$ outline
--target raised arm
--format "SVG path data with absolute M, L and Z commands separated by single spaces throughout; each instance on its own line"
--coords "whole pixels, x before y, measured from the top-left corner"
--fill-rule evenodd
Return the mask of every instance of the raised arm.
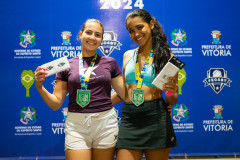
M 59 109 L 63 103 L 66 97 L 68 90 L 67 86 L 67 82 L 59 80 L 56 81 L 56 84 L 54 90 L 52 94 L 47 91 L 44 87 L 42 83 L 45 81 L 45 74 L 48 72 L 44 71 L 46 69 L 42 67 L 38 67 L 35 72 L 35 85 L 42 98 L 45 102 L 51 109 L 55 111 Z M 44 70 L 42 70 L 43 68 Z

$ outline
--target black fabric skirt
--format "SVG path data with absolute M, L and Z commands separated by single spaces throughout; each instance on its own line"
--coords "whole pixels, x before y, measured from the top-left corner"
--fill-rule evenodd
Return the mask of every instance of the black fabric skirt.
M 119 130 L 118 140 L 117 143 L 116 148 L 135 149 L 156 149 L 173 147 L 177 146 L 177 140 L 173 128 L 171 120 L 170 114 L 167 110 L 167 104 L 162 98 L 160 99 L 146 101 L 141 105 L 137 107 L 132 103 L 125 102 L 122 109 L 122 113 L 121 122 Z

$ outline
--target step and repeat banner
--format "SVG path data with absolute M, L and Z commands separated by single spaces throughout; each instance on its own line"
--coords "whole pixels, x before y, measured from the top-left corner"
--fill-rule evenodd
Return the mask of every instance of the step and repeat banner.
M 59 0 L 42 0 L 32 1 L 26 0 L 20 1 L 0 1 L 1 37 L 0 41 L 1 51 L 1 99 L 0 104 L 1 108 L 0 159 L 8 157 L 27 158 L 35 157 L 44 158 L 64 158 L 64 129 L 68 105 L 68 95 L 60 110 L 52 111 L 44 102 L 34 86 L 34 71 L 38 66 L 64 56 L 70 59 L 81 53 L 81 44 L 78 39 L 78 34 L 84 22 L 90 18 L 99 19 L 103 24 L 105 29 L 103 42 L 97 51 L 100 55 L 115 57 L 121 69 L 123 55 L 125 51 L 138 47 L 130 38 L 125 26 L 125 17 L 129 11 L 141 8 L 150 12 L 162 25 L 172 51 L 179 59 L 187 64 L 179 73 L 179 99 L 172 111 L 172 123 L 180 146 L 171 149 L 170 156 L 185 156 L 240 155 L 240 120 L 239 116 L 240 110 L 239 102 L 240 96 L 239 66 L 240 62 L 239 43 L 239 31 L 240 25 L 239 18 L 240 12 L 238 8 L 240 2 L 231 0 L 196 1 L 186 0 L 182 1 L 174 0 L 90 0 L 86 1 L 74 0 L 67 1 Z M 44 85 L 49 92 L 53 92 L 55 85 L 55 75 L 46 78 Z M 118 111 L 119 124 L 121 120 L 122 103 L 114 106 Z

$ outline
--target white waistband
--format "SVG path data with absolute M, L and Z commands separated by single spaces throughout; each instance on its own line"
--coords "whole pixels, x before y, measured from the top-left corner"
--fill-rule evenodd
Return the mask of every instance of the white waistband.
M 92 121 L 101 120 L 99 119 L 104 119 L 111 116 L 116 115 L 116 111 L 115 108 L 113 108 L 111 109 L 106 111 L 94 113 L 78 113 L 68 112 L 67 119 L 71 121 L 75 121 L 76 123 L 76 121 L 84 124 L 87 124 L 87 126 L 90 126 Z

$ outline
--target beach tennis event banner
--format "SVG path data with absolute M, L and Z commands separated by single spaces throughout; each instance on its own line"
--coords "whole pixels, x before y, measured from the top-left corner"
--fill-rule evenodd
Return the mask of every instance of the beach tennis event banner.
M 138 47 L 131 39 L 125 25 L 125 18 L 128 12 L 137 9 L 145 9 L 160 22 L 165 33 L 172 53 L 187 65 L 179 71 L 178 82 L 178 90 L 179 96 L 177 104 L 173 105 L 172 112 L 172 122 L 178 141 L 178 146 L 171 149 L 170 156 L 191 156 L 240 155 L 240 149 L 240 117 L 240 101 L 240 78 L 239 69 L 240 62 L 239 39 L 240 22 L 239 18 L 240 12 L 239 8 L 240 2 L 231 0 L 194 1 L 188 0 L 96 0 L 72 0 L 68 1 L 58 0 L 41 0 L 34 1 L 26 0 L 18 1 L 0 1 L 0 31 L 2 36 L 0 40 L 1 58 L 1 95 L 0 108 L 1 112 L 0 153 L 0 160 L 8 157 L 23 158 L 64 158 L 64 130 L 68 107 L 68 94 L 60 109 L 56 111 L 51 110 L 42 99 L 35 86 L 34 79 L 34 72 L 38 66 L 62 57 L 73 58 L 82 52 L 82 46 L 78 39 L 78 34 L 84 22 L 91 18 L 99 19 L 104 25 L 103 42 L 97 50 L 98 54 L 116 59 L 118 64 L 122 69 L 123 54 L 128 50 Z M 55 85 L 55 74 L 46 78 L 44 86 L 49 92 L 53 92 Z M 119 123 L 121 122 L 121 113 L 123 102 L 115 105 Z

